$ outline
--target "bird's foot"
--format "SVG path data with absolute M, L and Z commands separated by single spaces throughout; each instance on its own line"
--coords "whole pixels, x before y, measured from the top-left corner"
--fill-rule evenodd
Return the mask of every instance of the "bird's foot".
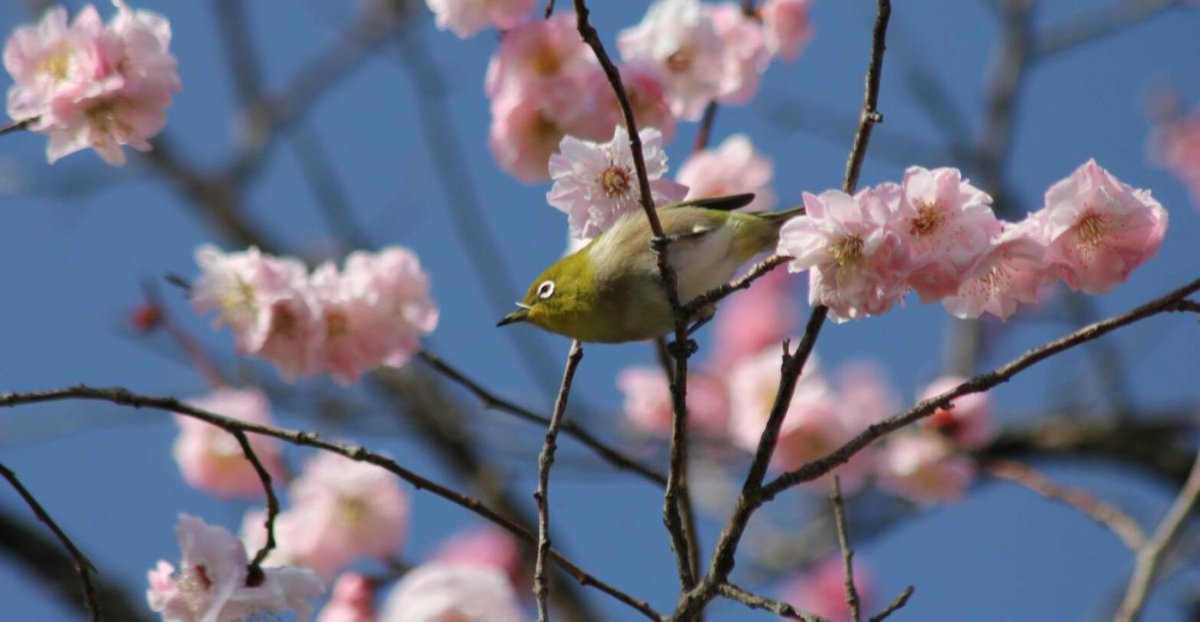
M 668 353 L 677 358 L 681 356 L 684 358 L 690 357 L 698 351 L 699 347 L 696 341 L 692 339 L 688 339 L 682 344 L 677 341 L 673 341 L 667 344 L 667 349 Z

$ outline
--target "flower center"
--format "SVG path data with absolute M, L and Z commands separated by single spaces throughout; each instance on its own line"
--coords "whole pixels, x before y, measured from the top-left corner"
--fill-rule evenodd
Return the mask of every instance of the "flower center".
M 549 76 L 557 74 L 561 68 L 561 59 L 554 48 L 548 44 L 544 44 L 536 47 L 530 56 L 529 61 L 531 67 L 536 74 L 542 76 Z
M 917 208 L 917 216 L 910 223 L 909 234 L 918 237 L 923 237 L 936 232 L 944 221 L 944 217 L 942 212 L 938 207 L 936 203 L 921 203 Z
M 862 262 L 863 258 L 863 240 L 857 236 L 847 236 L 833 244 L 830 251 L 834 259 L 840 267 L 856 265 Z
M 41 60 L 38 64 L 36 70 L 39 73 L 51 76 L 57 82 L 62 81 L 66 79 L 70 66 L 70 50 L 65 42 L 60 41 L 55 47 L 53 51 Z
M 1108 226 L 1104 215 L 1093 212 L 1088 212 L 1078 221 L 1076 226 L 1079 237 L 1086 245 L 1095 247 L 1100 244 L 1106 236 Z
M 665 61 L 666 68 L 673 73 L 682 73 L 689 70 L 693 61 L 693 52 L 689 47 L 685 46 L 680 48 L 670 55 Z
M 631 188 L 630 179 L 630 174 L 627 168 L 614 164 L 601 173 L 598 181 L 605 194 L 609 197 L 615 197 L 627 195 Z
M 345 311 L 338 308 L 327 311 L 325 318 L 326 322 L 326 334 L 328 339 L 334 339 L 346 335 L 349 331 L 349 321 Z

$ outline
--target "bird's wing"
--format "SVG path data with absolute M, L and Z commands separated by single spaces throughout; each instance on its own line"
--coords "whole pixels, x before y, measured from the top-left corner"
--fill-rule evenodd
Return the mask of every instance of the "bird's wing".
M 713 197 L 692 199 L 668 205 L 663 207 L 664 210 L 682 207 L 696 207 L 721 211 L 732 211 L 750 204 L 753 200 L 755 196 L 752 192 L 718 197 Z

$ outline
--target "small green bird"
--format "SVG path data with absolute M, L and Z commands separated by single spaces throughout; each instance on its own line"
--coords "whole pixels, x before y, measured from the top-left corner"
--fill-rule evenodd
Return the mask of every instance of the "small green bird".
M 581 249 L 555 262 L 535 280 L 517 309 L 500 320 L 496 326 L 522 322 L 585 342 L 615 343 L 651 339 L 674 331 L 674 319 L 666 293 L 662 286 L 656 256 L 650 245 L 652 234 L 646 215 L 639 211 L 623 217 Z M 660 208 L 658 214 L 665 235 L 670 239 L 669 256 L 677 277 L 678 298 L 682 305 L 731 279 L 738 267 L 756 255 L 774 249 L 784 220 L 803 212 L 803 207 L 768 213 L 748 213 L 731 211 L 751 203 L 754 194 L 742 194 L 685 201 Z M 712 316 L 713 308 L 700 313 L 701 322 Z

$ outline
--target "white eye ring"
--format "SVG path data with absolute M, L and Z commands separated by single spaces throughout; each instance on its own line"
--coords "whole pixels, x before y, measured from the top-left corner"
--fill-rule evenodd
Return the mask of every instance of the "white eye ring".
M 543 282 L 538 286 L 537 293 L 537 298 L 544 300 L 550 298 L 553 294 L 555 290 L 555 283 L 551 279 Z

